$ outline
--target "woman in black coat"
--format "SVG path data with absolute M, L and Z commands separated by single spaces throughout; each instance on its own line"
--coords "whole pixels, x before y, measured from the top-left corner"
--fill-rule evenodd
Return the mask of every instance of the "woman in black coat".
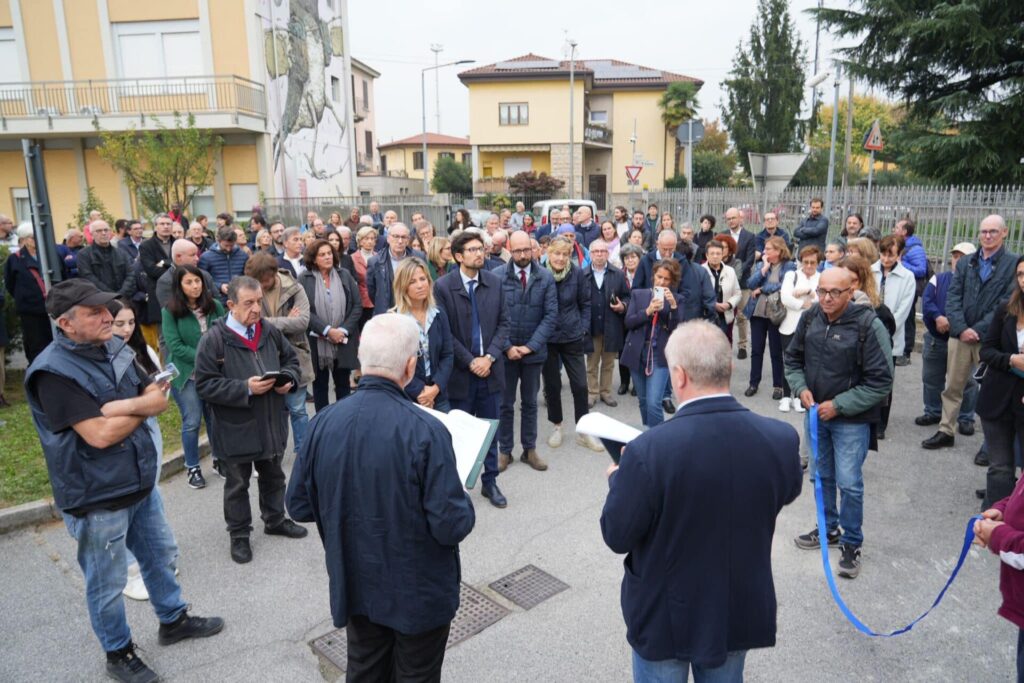
M 977 401 L 976 412 L 982 420 L 982 425 L 989 452 L 989 464 L 986 482 L 986 493 L 981 509 L 986 510 L 1013 492 L 1015 484 L 1014 446 L 1024 434 L 1024 339 L 1024 256 L 1018 258 L 1016 265 L 1016 286 L 1008 302 L 999 305 L 981 342 L 980 359 L 987 367 Z
M 359 320 L 363 310 L 358 287 L 355 280 L 348 271 L 339 267 L 339 255 L 325 239 L 317 239 L 312 242 L 305 252 L 304 261 L 307 270 L 299 277 L 310 304 L 309 332 L 312 363 L 315 375 L 313 382 L 314 405 L 317 413 L 329 404 L 329 382 L 333 376 L 336 400 L 344 399 L 350 392 L 349 380 L 352 369 L 358 368 Z
M 42 269 L 37 258 L 36 244 L 31 224 L 23 224 L 18 228 L 19 250 L 10 254 L 5 263 L 4 270 L 5 288 L 12 297 L 22 327 L 24 351 L 29 364 L 52 340 L 52 328 L 45 307 L 45 288 Z

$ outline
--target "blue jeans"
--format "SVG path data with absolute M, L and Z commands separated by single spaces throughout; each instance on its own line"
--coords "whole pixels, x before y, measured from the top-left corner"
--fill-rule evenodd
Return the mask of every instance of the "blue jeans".
M 303 441 L 306 430 L 309 420 L 306 404 L 306 387 L 303 385 L 296 388 L 291 392 L 284 395 L 285 402 L 289 411 L 292 431 L 294 450 L 295 454 L 298 454 Z
M 161 623 L 173 623 L 187 607 L 174 574 L 178 550 L 172 531 L 167 522 L 159 490 L 155 487 L 145 499 L 129 507 L 118 510 L 96 510 L 81 518 L 64 513 L 63 517 L 70 534 L 78 543 L 78 561 L 85 577 L 87 605 L 93 629 L 104 650 L 110 652 L 124 647 L 132 640 L 121 594 L 127 579 L 126 547 L 131 549 L 137 559 L 153 607 Z
M 726 660 L 720 667 L 709 668 L 690 663 L 689 661 L 672 659 L 659 661 L 649 661 L 644 659 L 634 650 L 632 655 L 633 669 L 633 679 L 635 683 L 686 683 L 691 665 L 695 683 L 742 683 L 746 651 L 737 651 L 728 653 Z
M 643 370 L 636 372 L 631 372 L 638 399 L 640 412 L 643 425 L 650 428 L 662 423 L 665 419 L 662 405 L 665 389 L 668 384 L 669 373 L 668 368 L 655 365 L 651 374 L 648 378 Z
M 818 420 L 818 456 L 816 465 L 813 457 L 810 463 L 810 476 L 814 477 L 816 468 L 820 475 L 827 531 L 842 527 L 841 543 L 857 547 L 862 546 L 863 498 L 864 492 L 862 466 L 867 454 L 870 437 L 870 426 L 866 423 L 853 423 L 836 418 L 830 421 Z M 837 512 L 837 486 L 842 497 Z M 809 413 L 805 417 L 805 431 L 808 431 Z
M 941 395 L 945 387 L 948 343 L 946 339 L 938 339 L 926 331 L 923 338 L 922 361 L 922 383 L 924 414 L 931 417 L 941 418 L 942 410 Z M 963 398 L 957 419 L 958 423 L 975 423 L 975 409 L 980 387 L 971 376 L 964 389 Z
M 501 394 L 497 392 L 491 393 L 488 388 L 488 380 L 474 375 L 470 379 L 468 394 L 465 398 L 458 399 L 454 398 L 449 399 L 451 409 L 464 411 L 479 418 L 495 420 L 499 419 L 499 405 Z M 497 452 L 497 439 L 492 439 L 484 463 L 484 471 L 481 477 L 482 486 L 489 486 L 494 484 L 498 475 Z
M 520 441 L 524 450 L 535 449 L 538 429 L 538 409 L 537 400 L 543 363 L 529 362 L 505 360 L 505 385 L 501 403 L 498 436 L 499 448 L 501 452 L 511 454 L 514 446 L 514 418 L 517 387 L 519 389 L 521 412 Z
M 199 452 L 198 439 L 200 423 L 204 413 L 204 403 L 198 396 L 194 379 L 189 379 L 180 389 L 172 387 L 172 395 L 179 408 L 182 420 L 181 436 L 186 469 L 199 466 Z M 211 431 L 209 420 L 207 420 L 207 431 Z

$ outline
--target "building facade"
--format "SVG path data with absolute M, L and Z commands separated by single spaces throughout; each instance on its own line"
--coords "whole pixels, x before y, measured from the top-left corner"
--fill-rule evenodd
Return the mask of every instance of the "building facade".
M 376 151 L 377 140 L 376 135 L 374 95 L 374 81 L 382 74 L 356 58 L 351 58 L 351 83 L 355 128 L 354 141 L 355 143 L 357 174 L 373 174 L 379 171 L 379 158 Z
M 423 135 L 419 134 L 411 137 L 378 145 L 382 174 L 423 181 L 424 176 Z M 457 137 L 428 132 L 426 136 L 427 140 L 426 172 L 429 178 L 438 159 L 447 157 L 462 162 L 468 166 L 471 162 L 471 146 L 468 138 Z
M 675 135 L 662 122 L 658 101 L 673 81 L 687 81 L 702 86 L 699 79 L 614 60 L 575 60 L 572 95 L 573 133 L 570 146 L 570 63 L 529 54 L 462 72 L 458 76 L 469 92 L 470 124 L 474 186 L 482 191 L 494 191 L 496 179 L 508 178 L 523 171 L 545 172 L 566 182 L 568 190 L 572 165 L 573 190 L 599 198 L 610 192 L 629 192 L 626 165 L 642 165 L 639 183 L 662 188 L 666 179 L 675 175 Z
M 120 176 L 98 156 L 98 131 L 148 130 L 174 125 L 174 114 L 194 115 L 197 127 L 217 131 L 225 143 L 214 159 L 216 175 L 212 186 L 202 190 L 187 213 L 194 215 L 228 211 L 245 218 L 262 197 L 354 194 L 356 173 L 355 112 L 344 0 L 38 0 L 0 0 L 0 211 L 22 221 L 30 218 L 22 139 L 41 140 L 54 225 L 59 239 L 90 187 L 114 216 L 136 216 L 143 213 Z

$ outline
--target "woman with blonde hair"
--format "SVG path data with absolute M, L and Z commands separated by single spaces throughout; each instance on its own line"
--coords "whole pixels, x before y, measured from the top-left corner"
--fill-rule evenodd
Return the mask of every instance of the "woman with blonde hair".
M 773 236 L 766 240 L 762 257 L 755 265 L 746 285 L 751 291 L 749 300 L 744 310 L 744 316 L 749 319 L 752 349 L 749 385 L 744 393 L 747 398 L 756 394 L 761 380 L 763 358 L 767 339 L 772 369 L 773 387 L 773 400 L 781 401 L 785 395 L 783 369 L 783 348 L 779 328 L 785 317 L 785 308 L 781 301 L 781 288 L 785 276 L 796 268 L 785 240 L 779 236 Z M 782 316 L 777 322 L 774 315 L 780 311 Z
M 847 254 L 859 256 L 867 260 L 869 265 L 874 263 L 879 260 L 879 254 L 878 249 L 873 241 L 864 237 L 859 237 L 848 241 L 846 246 Z
M 431 242 L 427 254 L 427 263 L 432 281 L 436 281 L 440 277 L 446 275 L 453 263 L 451 248 L 451 239 L 441 236 L 436 236 Z
M 395 305 L 389 312 L 410 316 L 416 324 L 419 334 L 419 350 L 415 375 L 405 388 L 407 395 L 413 400 L 426 407 L 445 412 L 450 410 L 446 388 L 454 366 L 454 346 L 448 320 L 443 310 L 435 304 L 428 263 L 415 256 L 402 260 L 396 268 L 393 287 Z
M 256 252 L 260 252 L 269 251 L 272 247 L 273 242 L 272 237 L 267 229 L 260 229 L 257 234 L 254 241 Z

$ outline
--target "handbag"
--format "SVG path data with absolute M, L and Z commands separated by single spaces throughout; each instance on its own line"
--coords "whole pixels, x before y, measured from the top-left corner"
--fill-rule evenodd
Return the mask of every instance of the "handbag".
M 781 299 L 781 291 L 776 291 L 767 295 L 765 302 L 765 313 L 767 317 L 774 326 L 780 326 L 787 316 L 787 310 Z

